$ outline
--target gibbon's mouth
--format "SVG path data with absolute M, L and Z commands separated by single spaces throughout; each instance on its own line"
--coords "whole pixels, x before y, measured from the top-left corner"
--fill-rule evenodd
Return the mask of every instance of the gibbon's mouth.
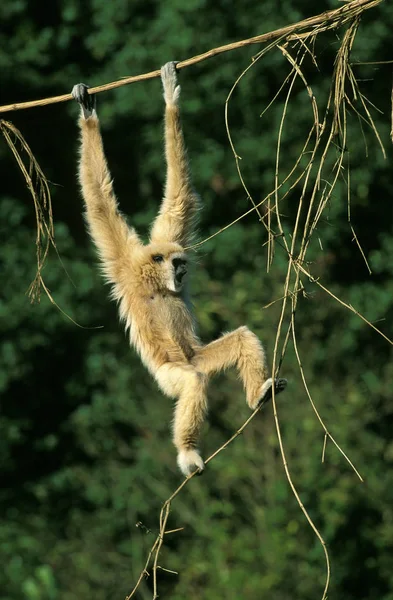
M 187 266 L 185 261 L 184 260 L 175 258 L 173 261 L 174 268 L 174 272 L 175 280 L 176 284 L 181 285 L 183 279 L 187 273 Z
M 184 277 L 187 273 L 187 270 L 185 269 L 181 271 L 177 271 L 175 274 L 175 279 L 177 283 L 182 283 L 182 281 Z
M 187 273 L 186 269 L 183 270 L 185 271 L 179 271 L 174 274 L 173 282 L 169 289 L 171 289 L 173 292 L 178 293 L 182 290 L 184 283 L 184 278 Z

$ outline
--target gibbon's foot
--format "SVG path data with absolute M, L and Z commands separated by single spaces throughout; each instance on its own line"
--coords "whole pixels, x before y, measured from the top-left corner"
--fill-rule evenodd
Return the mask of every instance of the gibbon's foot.
M 177 460 L 178 465 L 184 476 L 188 477 L 190 475 L 197 469 L 199 476 L 203 471 L 205 467 L 204 463 L 201 457 L 197 451 L 193 449 L 188 450 L 183 450 L 179 451 L 178 455 Z
M 87 90 L 89 89 L 89 86 L 83 83 L 79 83 L 74 86 L 72 90 L 72 96 L 78 103 L 81 107 L 85 119 L 89 118 L 95 111 L 96 103 L 95 94 L 88 94 Z
M 269 401 L 272 397 L 272 386 L 273 380 L 269 377 L 263 385 L 261 391 L 261 395 L 260 399 L 256 402 L 254 407 L 251 407 L 253 411 L 256 407 L 263 406 L 263 405 Z M 287 385 L 287 380 L 283 378 L 279 378 L 274 380 L 274 386 L 276 395 L 283 391 Z
M 272 398 L 272 385 L 273 381 L 270 377 L 264 384 L 262 388 L 262 396 L 258 403 L 258 406 L 264 405 L 266 403 Z M 287 385 L 287 380 L 284 378 L 274 379 L 274 387 L 276 395 L 283 391 Z
M 161 78 L 164 91 L 164 97 L 166 105 L 177 105 L 179 100 L 180 94 L 180 85 L 177 84 L 177 76 L 176 65 L 178 61 L 172 61 L 167 63 L 161 67 Z

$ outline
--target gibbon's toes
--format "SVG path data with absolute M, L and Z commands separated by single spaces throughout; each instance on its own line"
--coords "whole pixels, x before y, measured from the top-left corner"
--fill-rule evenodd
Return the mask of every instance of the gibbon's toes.
M 161 78 L 164 91 L 164 96 L 166 104 L 177 104 L 180 94 L 180 87 L 177 83 L 177 76 L 176 65 L 178 61 L 172 61 L 167 63 L 161 67 Z
M 275 393 L 277 394 L 283 391 L 287 386 L 287 379 L 283 378 L 280 378 L 275 380 Z
M 272 380 L 270 377 L 265 383 L 262 388 L 262 396 L 259 402 L 258 401 L 258 406 L 264 405 L 266 403 L 272 398 Z M 276 395 L 283 391 L 287 385 L 287 380 L 283 378 L 279 378 L 274 380 L 274 387 Z
M 89 89 L 89 86 L 83 83 L 79 83 L 74 86 L 72 90 L 72 96 L 78 103 L 81 107 L 85 118 L 91 116 L 95 108 L 95 94 L 88 94 L 87 90 Z
M 183 475 L 187 477 L 193 473 L 198 469 L 198 476 L 202 473 L 205 467 L 204 463 L 199 453 L 195 450 L 182 450 L 178 453 L 177 462 L 179 467 Z
M 273 381 L 272 378 L 268 378 L 262 386 L 260 399 L 255 404 L 255 406 L 250 406 L 254 410 L 258 406 L 262 406 L 268 402 L 272 397 L 272 385 Z M 287 384 L 287 380 L 283 378 L 279 378 L 274 380 L 274 387 L 276 395 L 282 392 L 286 388 Z

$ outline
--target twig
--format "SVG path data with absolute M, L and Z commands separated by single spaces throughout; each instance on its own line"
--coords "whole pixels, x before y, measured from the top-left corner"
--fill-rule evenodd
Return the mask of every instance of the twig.
M 267 227 L 270 238 L 277 235 L 272 229 L 270 217 L 274 210 L 277 221 L 278 233 L 288 256 L 288 267 L 283 292 L 280 318 L 277 328 L 273 359 L 272 372 L 276 375 L 285 353 L 290 337 L 292 337 L 301 374 L 310 403 L 324 431 L 324 440 L 322 454 L 322 462 L 325 457 L 326 445 L 328 438 L 333 442 L 361 480 L 360 474 L 329 432 L 317 409 L 309 391 L 302 366 L 296 341 L 295 316 L 299 293 L 304 289 L 301 280 L 301 273 L 305 274 L 346 307 L 354 312 L 391 343 L 389 339 L 351 306 L 341 300 L 311 276 L 303 266 L 311 237 L 332 195 L 342 170 L 347 135 L 346 102 L 345 82 L 349 79 L 355 99 L 357 94 L 357 84 L 348 65 L 351 49 L 358 25 L 358 14 L 353 14 L 337 55 L 332 87 L 323 121 L 319 120 L 317 103 L 312 90 L 301 69 L 301 64 L 306 53 L 310 53 L 315 65 L 315 58 L 307 44 L 311 39 L 311 44 L 318 32 L 327 29 L 323 25 L 318 29 L 301 36 L 300 44 L 304 52 L 301 57 L 293 58 L 284 46 L 278 46 L 291 65 L 292 71 L 287 79 L 290 83 L 284 107 L 277 146 L 275 188 L 261 203 L 254 203 L 242 174 L 238 156 L 232 140 L 227 117 L 229 100 L 240 79 L 251 69 L 253 64 L 268 50 L 264 49 L 239 77 L 230 91 L 225 108 L 228 137 L 235 159 L 240 181 L 248 198 L 253 204 L 253 208 L 243 214 L 239 219 L 254 210 L 258 211 L 258 207 L 274 195 L 274 207 L 268 208 L 269 221 Z M 302 153 L 295 166 L 290 172 L 290 177 L 294 172 L 314 133 L 314 143 L 308 163 L 294 184 L 290 185 L 290 190 L 302 180 L 302 189 L 298 204 L 295 222 L 288 242 L 280 217 L 279 204 L 288 195 L 286 191 L 279 199 L 279 191 L 282 186 L 278 175 L 281 140 L 288 104 L 296 77 L 303 81 L 310 100 L 313 114 L 313 124 Z M 285 473 L 292 491 L 301 509 L 322 547 L 326 563 L 326 579 L 321 600 L 326 600 L 330 581 L 330 563 L 329 554 L 323 537 L 311 518 L 301 499 L 291 475 L 285 452 L 275 395 L 273 391 L 273 408 L 277 434 Z M 154 589 L 154 598 L 158 598 L 157 574 L 158 562 L 158 554 L 162 546 L 171 503 L 184 485 L 183 483 L 164 505 L 160 517 L 160 534 L 156 541 L 153 569 Z M 341 136 L 341 146 L 330 177 L 321 189 L 322 175 L 330 150 L 335 148 L 335 137 L 338 131 Z M 279 344 L 288 307 L 291 317 L 281 352 L 279 352 Z M 364 102 L 360 100 L 368 122 L 379 140 L 379 137 Z M 316 177 L 311 187 L 311 195 L 308 191 L 314 160 L 317 165 Z M 207 460 L 210 460 L 239 435 L 245 425 L 225 444 Z M 318 165 L 316 159 L 327 130 L 327 137 Z M 269 45 L 269 50 L 279 44 L 279 39 Z M 334 107 L 333 119 L 328 118 L 329 110 Z M 302 214 L 305 208 L 305 219 Z M 318 203 L 316 197 L 320 194 Z
M 51 196 L 48 181 L 32 151 L 22 134 L 11 122 L 0 119 L 0 130 L 13 154 L 33 200 L 36 222 L 36 253 L 37 271 L 34 279 L 28 288 L 28 295 L 32 303 L 40 301 L 41 287 L 50 301 L 61 313 L 75 325 L 83 329 L 97 329 L 101 327 L 85 327 L 78 323 L 58 305 L 44 281 L 42 272 L 51 247 L 53 248 L 62 264 L 57 249 L 54 237 L 54 226 Z M 16 141 L 20 144 L 22 152 L 17 148 Z
M 324 23 L 324 30 L 336 28 L 355 16 L 378 5 L 382 0 L 354 0 L 337 8 L 286 26 L 274 31 L 214 48 L 204 53 L 177 63 L 177 69 L 182 69 L 223 53 L 254 44 L 268 43 L 279 38 L 297 39 L 303 30 L 317 27 Z M 127 77 L 105 84 L 90 88 L 89 93 L 96 94 L 140 81 L 156 78 L 160 76 L 160 70 L 155 70 L 150 72 L 134 76 Z M 4 105 L 0 107 L 0 113 L 19 110 L 73 100 L 71 93 L 61 95 L 26 102 Z M 308 32 L 301 34 L 303 38 L 311 34 Z
M 320 137 L 318 112 L 315 108 L 315 98 L 300 68 L 301 63 L 305 54 L 296 63 L 286 50 L 280 46 L 280 49 L 292 65 L 294 75 L 285 100 L 279 130 L 277 145 L 275 179 L 275 202 L 277 225 L 282 236 L 283 242 L 288 254 L 288 261 L 287 272 L 284 286 L 282 306 L 276 333 L 273 355 L 272 373 L 276 373 L 279 364 L 283 357 L 288 343 L 290 331 L 293 327 L 293 320 L 289 326 L 285 338 L 280 360 L 278 360 L 280 338 L 285 316 L 287 311 L 288 298 L 292 298 L 292 316 L 296 310 L 297 294 L 299 283 L 298 277 L 290 291 L 291 274 L 293 267 L 293 259 L 305 192 L 312 167 L 311 160 L 304 174 L 303 191 L 300 198 L 295 222 L 291 236 L 292 240 L 289 248 L 279 214 L 278 177 L 278 169 L 283 128 L 287 113 L 287 108 L 295 80 L 299 75 L 305 85 L 312 104 L 316 137 L 312 155 L 314 155 L 319 144 Z M 323 548 L 326 564 L 326 578 L 322 596 L 322 600 L 326 599 L 330 581 L 330 563 L 329 554 L 324 540 L 320 532 L 303 503 L 291 475 L 282 438 L 280 421 L 274 394 L 272 400 L 277 436 L 284 469 L 289 485 L 298 504 L 310 526 Z
M 153 600 L 158 598 L 157 581 L 157 570 L 159 569 L 158 560 L 159 554 L 164 540 L 164 536 L 175 531 L 181 531 L 182 527 L 175 530 L 166 530 L 166 526 L 169 515 L 172 502 L 186 485 L 190 482 L 190 480 L 198 474 L 198 470 L 187 477 L 163 504 L 160 514 L 160 530 L 148 555 L 147 559 L 138 579 L 131 593 L 125 598 L 128 600 L 135 594 L 141 582 L 148 572 L 149 564 L 154 553 L 153 568 Z M 253 412 L 238 430 L 223 444 L 204 461 L 206 465 L 225 449 L 238 437 L 261 410 L 265 406 L 261 403 Z M 274 395 L 274 385 L 272 389 Z
M 393 141 L 393 84 L 392 82 L 391 99 L 391 130 L 390 135 L 392 143 Z
M 0 130 L 13 154 L 25 180 L 32 197 L 34 206 L 36 221 L 36 248 L 37 274 L 29 289 L 29 295 L 32 302 L 39 299 L 41 285 L 42 283 L 42 270 L 51 245 L 55 248 L 54 235 L 54 229 L 51 197 L 48 182 L 39 164 L 29 146 L 20 131 L 11 123 L 4 120 L 0 120 Z M 23 151 L 27 157 L 27 166 L 22 157 L 22 153 L 17 149 L 15 140 L 19 142 Z
M 306 393 L 315 414 L 325 433 L 322 455 L 322 463 L 324 460 L 327 437 L 331 440 L 336 447 L 354 471 L 362 483 L 364 480 L 352 462 L 333 437 L 328 430 L 314 402 L 309 389 L 306 379 L 299 353 L 295 329 L 295 316 L 293 313 L 292 320 L 292 338 L 296 357 Z
M 391 345 L 393 345 L 393 340 L 387 336 L 380 330 L 374 325 L 362 314 L 350 304 L 347 303 L 333 293 L 330 289 L 326 287 L 316 278 L 308 271 L 301 265 L 297 263 L 296 267 L 304 273 L 308 277 L 310 282 L 314 283 L 317 285 L 340 304 L 355 314 L 369 326 L 377 332 L 381 336 Z

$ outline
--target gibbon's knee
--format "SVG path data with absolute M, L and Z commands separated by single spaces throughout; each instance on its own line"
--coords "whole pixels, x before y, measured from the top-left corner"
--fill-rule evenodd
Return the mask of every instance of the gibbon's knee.
M 251 331 L 247 326 L 242 326 L 235 330 L 235 331 L 240 339 L 240 347 L 248 346 L 251 350 L 256 352 L 259 356 L 263 350 L 262 344 L 256 334 Z

